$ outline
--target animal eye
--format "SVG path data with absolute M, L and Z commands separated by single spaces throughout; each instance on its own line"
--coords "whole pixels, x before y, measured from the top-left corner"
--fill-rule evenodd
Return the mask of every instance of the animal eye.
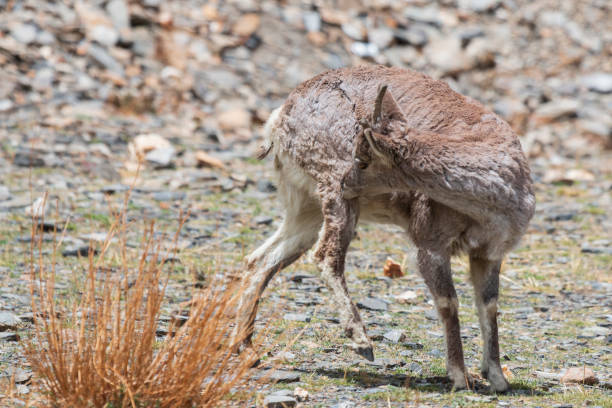
M 355 158 L 355 161 L 358 167 L 362 170 L 366 169 L 369 165 L 369 163 L 368 162 L 363 160 L 359 158 Z

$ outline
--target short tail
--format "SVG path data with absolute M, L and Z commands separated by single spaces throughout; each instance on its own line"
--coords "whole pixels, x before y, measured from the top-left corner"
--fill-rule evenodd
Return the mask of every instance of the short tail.
M 269 154 L 272 149 L 274 145 L 274 134 L 275 126 L 280 116 L 280 113 L 282 109 L 282 106 L 274 110 L 270 115 L 264 126 L 264 144 L 260 148 L 257 154 L 257 159 L 262 160 Z

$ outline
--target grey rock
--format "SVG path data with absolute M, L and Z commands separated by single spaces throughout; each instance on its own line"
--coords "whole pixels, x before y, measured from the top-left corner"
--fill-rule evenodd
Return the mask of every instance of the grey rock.
M 440 11 L 437 7 L 433 6 L 428 6 L 426 7 L 408 7 L 404 9 L 404 16 L 414 21 L 429 24 L 440 27 L 444 24 L 440 16 Z
M 4 341 L 5 342 L 19 341 L 20 339 L 19 335 L 17 333 L 11 332 L 0 332 L 0 342 Z
M 0 311 L 0 331 L 14 330 L 21 322 L 21 319 L 12 313 L 5 311 Z
M 155 42 L 153 33 L 149 29 L 145 27 L 137 27 L 133 29 L 132 28 L 130 38 L 132 42 L 132 49 L 134 53 L 138 56 L 143 57 L 150 57 L 154 54 L 155 50 Z
M 148 162 L 152 164 L 155 168 L 159 169 L 166 168 L 170 167 L 177 151 L 171 146 L 170 146 L 166 148 L 157 148 L 150 151 L 146 153 L 145 158 Z
M 359 41 L 364 41 L 366 36 L 366 30 L 364 24 L 359 20 L 355 20 L 348 22 L 344 23 L 341 27 L 344 33 L 349 37 L 354 40 Z
M 429 309 L 424 312 L 425 317 L 429 320 L 434 320 L 434 321 L 438 319 L 438 315 L 436 311 L 437 310 Z
M 271 381 L 275 382 L 286 383 L 296 382 L 300 380 L 300 373 L 295 371 L 279 370 L 274 370 L 269 377 Z
M 472 67 L 472 63 L 462 48 L 462 40 L 457 36 L 445 36 L 437 38 L 428 44 L 425 50 L 425 56 L 430 63 L 442 71 L 443 74 L 452 74 L 462 72 L 468 70 Z
M 0 112 L 6 112 L 13 108 L 14 104 L 13 103 L 10 99 L 1 99 L 0 102 Z
M 272 224 L 273 220 L 273 218 L 269 216 L 256 216 L 253 221 L 257 225 L 268 225 Z
M 311 321 L 311 317 L 309 315 L 301 313 L 286 313 L 283 317 L 284 320 L 290 321 L 305 322 L 309 322 Z
M 569 37 L 576 43 L 594 53 L 600 53 L 603 47 L 603 43 L 600 37 L 594 33 L 588 33 L 577 23 L 573 21 L 567 21 L 563 26 Z
M 546 123 L 556 121 L 566 117 L 575 115 L 581 104 L 577 100 L 564 98 L 551 101 L 539 106 L 535 111 L 533 115 L 535 121 L 541 123 Z
M 99 25 L 94 26 L 90 33 L 91 33 L 91 38 L 100 44 L 108 47 L 113 46 L 118 42 L 119 38 L 119 34 L 115 28 L 107 26 L 102 24 L 97 24 Z
M 375 298 L 371 297 L 366 298 L 357 302 L 357 306 L 360 308 L 373 311 L 387 311 L 388 307 L 387 303 L 380 299 Z
M 33 42 L 36 38 L 37 34 L 37 29 L 34 25 L 30 24 L 16 24 L 11 30 L 11 36 L 16 40 L 21 43 L 25 44 L 29 44 Z
M 404 342 L 403 341 L 402 346 L 407 348 L 413 350 L 423 349 L 424 348 L 423 344 L 412 342 Z
M 104 194 L 111 194 L 123 192 L 128 191 L 130 187 L 126 185 L 122 184 L 112 184 L 103 187 L 99 190 Z
M 104 49 L 104 48 L 94 44 L 89 44 L 87 50 L 89 56 L 99 65 L 118 75 L 123 76 L 124 72 L 123 66 Z
M 90 248 L 89 244 L 76 244 L 66 247 L 62 252 L 62 256 L 67 257 L 80 256 L 84 256 L 82 257 L 88 256 Z M 92 248 L 95 255 L 99 250 Z
M 410 371 L 412 373 L 416 375 L 421 375 L 423 371 L 423 369 L 421 365 L 419 363 L 413 362 L 408 367 L 408 368 Z
M 260 179 L 259 181 L 258 179 L 256 186 L 258 191 L 265 193 L 273 193 L 277 191 L 277 187 L 274 184 L 274 183 L 269 180 L 264 179 Z
M 49 89 L 53 85 L 53 81 L 55 77 L 55 72 L 52 68 L 46 67 L 38 70 L 32 81 L 32 87 L 38 91 L 43 91 Z
M 351 52 L 356 55 L 363 58 L 371 58 L 379 54 L 379 47 L 372 43 L 359 42 L 355 42 L 351 44 Z
M 171 192 L 173 191 L 162 191 L 160 192 L 155 192 L 153 195 L 153 199 L 157 201 L 174 201 L 181 200 L 185 199 L 186 195 L 186 193 L 181 191 Z
M 612 247 L 600 247 L 590 246 L 586 244 L 583 244 L 581 248 L 581 252 L 583 253 L 596 254 L 605 254 L 612 255 Z
M 356 404 L 350 401 L 343 401 L 330 407 L 331 408 L 352 408 L 356 407 Z
M 13 164 L 17 166 L 24 167 L 43 167 L 45 164 L 43 159 L 39 153 L 35 151 L 27 149 L 23 149 L 17 151 L 14 157 Z
M 409 28 L 405 29 L 396 29 L 394 32 L 395 38 L 397 38 L 400 42 L 404 42 L 417 47 L 421 47 L 427 44 L 428 40 L 428 36 L 426 31 L 419 27 L 410 26 Z
M 264 398 L 264 406 L 268 408 L 283 408 L 296 407 L 297 401 L 294 397 L 290 396 L 276 395 L 269 395 Z
M 283 389 L 281 390 L 275 391 L 270 394 L 270 395 L 277 396 L 293 396 L 294 394 L 292 390 L 288 389 Z
M 321 27 L 321 18 L 318 12 L 312 11 L 308 11 L 303 14 L 303 22 L 305 27 L 308 32 L 316 32 L 320 31 Z
M 612 93 L 612 73 L 601 72 L 598 72 L 583 76 L 580 80 L 580 83 L 589 90 L 596 92 L 605 94 Z
M 108 14 L 112 21 L 114 26 L 117 30 L 121 32 L 122 30 L 129 29 L 130 25 L 130 21 L 129 10 L 125 0 L 111 0 L 106 7 Z
M 475 38 L 484 37 L 485 34 L 482 28 L 478 26 L 473 26 L 475 27 L 468 27 L 459 31 L 458 35 L 464 43 L 469 41 Z
M 396 344 L 404 340 L 406 336 L 402 330 L 392 330 L 385 333 L 384 333 L 383 337 L 388 341 Z
M 458 5 L 460 9 L 469 10 L 477 12 L 485 12 L 493 9 L 497 7 L 501 4 L 501 0 L 458 0 Z
M 9 190 L 6 186 L 2 185 L 0 185 L 0 201 L 5 201 L 10 199 L 11 197 L 10 191 Z
M 384 27 L 380 27 L 373 29 L 369 30 L 368 35 L 368 41 L 373 44 L 377 46 L 379 50 L 385 49 L 393 42 L 394 36 L 394 32 L 390 28 L 382 26 Z
M 32 373 L 31 371 L 27 371 L 23 369 L 18 367 L 15 367 L 9 370 L 8 371 L 8 376 L 14 380 L 15 384 L 24 384 L 29 383 L 32 377 Z

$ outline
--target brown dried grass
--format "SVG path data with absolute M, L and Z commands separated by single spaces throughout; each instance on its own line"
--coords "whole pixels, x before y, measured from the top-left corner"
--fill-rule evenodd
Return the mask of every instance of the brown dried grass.
M 36 383 L 42 399 L 37 405 L 59 407 L 208 407 L 217 405 L 233 388 L 241 384 L 248 370 L 258 358 L 255 352 L 232 355 L 231 326 L 240 291 L 234 286 L 223 287 L 220 282 L 213 282 L 205 289 L 194 295 L 188 320 L 182 326 L 172 323 L 165 338 L 159 340 L 156 336 L 171 268 L 160 250 L 160 242 L 155 240 L 153 222 L 145 230 L 138 258 L 127 245 L 127 231 L 134 226 L 126 220 L 127 196 L 122 209 L 115 213 L 108 235 L 97 256 L 90 249 L 86 271 L 86 282 L 77 301 L 70 306 L 59 298 L 55 290 L 56 275 L 55 269 L 58 246 L 56 238 L 50 261 L 42 256 L 42 234 L 38 234 L 35 224 L 32 230 L 33 242 L 37 242 L 38 255 L 31 254 L 32 291 L 32 306 L 35 318 L 33 336 L 26 342 L 25 353 L 37 379 Z M 119 260 L 119 270 L 105 265 L 110 259 Z M 110 255 L 113 246 L 118 248 Z

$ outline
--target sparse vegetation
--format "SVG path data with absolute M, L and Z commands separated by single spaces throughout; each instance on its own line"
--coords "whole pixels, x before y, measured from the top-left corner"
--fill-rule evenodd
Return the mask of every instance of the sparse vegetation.
M 231 389 L 242 381 L 245 373 L 259 357 L 253 352 L 244 352 L 239 357 L 231 353 L 235 349 L 230 336 L 233 309 L 240 294 L 235 285 L 225 288 L 219 282 L 193 294 L 188 317 L 185 321 L 174 319 L 170 321 L 165 337 L 159 333 L 166 288 L 172 267 L 160 249 L 162 242 L 155 238 L 153 222 L 145 229 L 139 249 L 131 249 L 126 246 L 126 231 L 135 226 L 127 220 L 124 210 L 115 214 L 106 240 L 102 243 L 99 256 L 90 249 L 81 295 L 72 303 L 61 296 L 56 290 L 55 258 L 58 247 L 56 241 L 50 259 L 42 255 L 42 237 L 35 226 L 32 231 L 33 244 L 31 268 L 32 309 L 35 317 L 32 337 L 25 342 L 25 354 L 37 378 L 40 405 L 62 407 L 103 407 L 110 408 L 215 406 Z M 106 266 L 106 260 L 119 261 L 119 267 Z

